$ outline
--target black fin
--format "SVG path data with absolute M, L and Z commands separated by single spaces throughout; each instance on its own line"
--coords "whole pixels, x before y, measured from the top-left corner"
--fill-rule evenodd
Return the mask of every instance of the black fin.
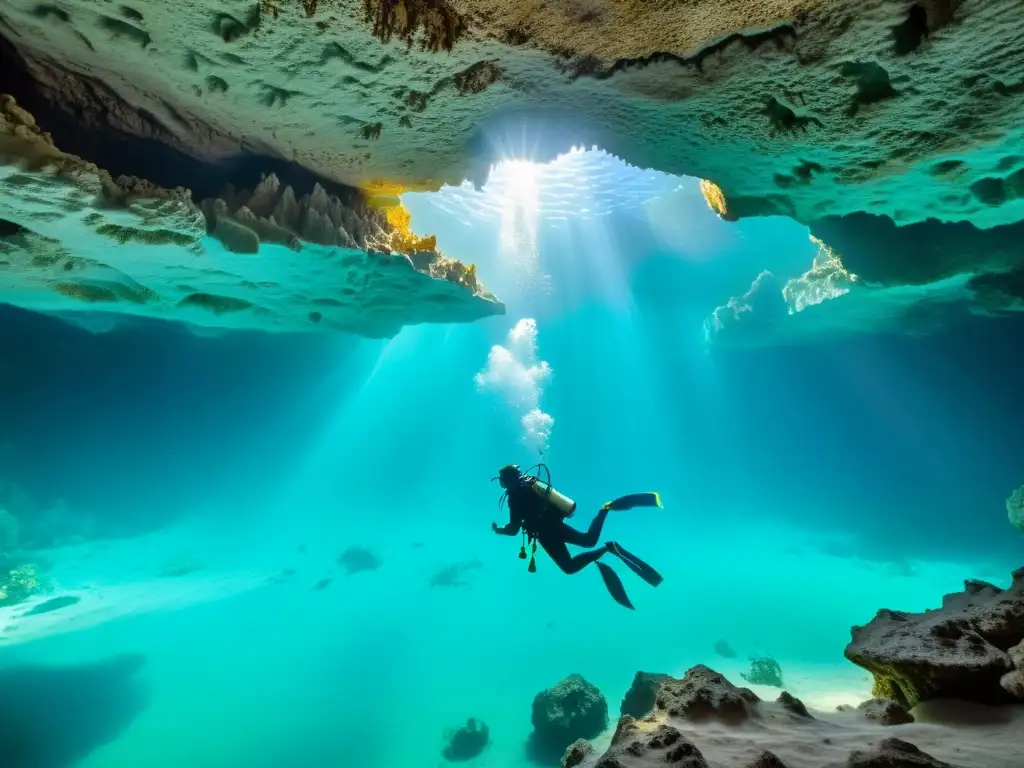
M 657 587 L 663 581 L 663 577 L 651 566 L 641 560 L 631 553 L 623 549 L 620 545 L 616 545 L 617 549 L 612 552 L 619 556 L 622 562 L 641 578 L 652 586 Z
M 598 561 L 596 564 L 603 578 L 605 585 L 613 599 L 621 605 L 631 610 L 635 610 L 626 593 L 623 583 L 611 567 Z

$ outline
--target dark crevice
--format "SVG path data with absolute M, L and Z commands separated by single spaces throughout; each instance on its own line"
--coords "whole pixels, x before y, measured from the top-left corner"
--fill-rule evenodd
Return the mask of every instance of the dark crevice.
M 28 230 L 20 224 L 3 219 L 0 219 L 0 238 L 10 237 L 20 235 L 28 232 Z
M 592 57 L 581 57 L 576 68 L 575 76 L 589 76 L 598 79 L 606 79 L 621 71 L 634 68 L 642 68 L 652 64 L 671 63 L 702 70 L 704 62 L 708 57 L 718 54 L 738 42 L 751 52 L 768 43 L 774 43 L 780 50 L 797 37 L 796 27 L 791 24 L 784 24 L 768 30 L 757 32 L 731 34 L 703 48 L 691 56 L 681 56 L 672 53 L 658 52 L 642 57 L 618 60 L 608 68 L 602 68 L 597 60 Z
M 40 128 L 50 133 L 58 148 L 95 164 L 114 176 L 136 176 L 168 189 L 183 187 L 192 191 L 193 200 L 218 197 L 229 183 L 240 189 L 257 186 L 264 174 L 275 173 L 283 185 L 291 186 L 299 197 L 318 183 L 329 193 L 352 205 L 361 195 L 353 188 L 320 176 L 290 161 L 242 148 L 234 155 L 217 161 L 201 159 L 189 154 L 180 140 L 166 128 L 156 116 L 126 103 L 101 83 L 70 72 L 55 80 L 64 88 L 68 82 L 75 81 L 76 97 L 84 94 L 85 98 L 70 98 L 35 79 L 28 61 L 9 40 L 0 35 L 0 70 L 3 76 L 0 92 L 12 95 L 19 105 L 33 115 Z M 193 124 L 170 105 L 166 105 L 169 113 L 186 128 L 210 129 Z M 140 133 L 129 133 L 111 125 L 118 122 L 128 122 Z
M 915 4 L 910 7 L 906 20 L 892 29 L 895 54 L 904 55 L 916 50 L 929 35 L 928 19 L 926 9 L 921 5 Z
M 953 22 L 963 0 L 922 0 L 908 7 L 906 20 L 892 29 L 895 55 L 905 55 L 915 51 L 938 30 Z

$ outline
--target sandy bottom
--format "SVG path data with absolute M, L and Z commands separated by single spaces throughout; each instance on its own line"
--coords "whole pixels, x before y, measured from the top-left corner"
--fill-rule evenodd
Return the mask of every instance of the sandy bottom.
M 800 721 L 783 712 L 770 711 L 762 718 L 739 727 L 730 727 L 718 724 L 695 725 L 670 718 L 666 721 L 677 728 L 700 749 L 712 768 L 747 768 L 766 750 L 771 751 L 789 768 L 823 768 L 845 766 L 851 751 L 870 749 L 885 739 L 894 738 L 910 743 L 939 760 L 967 768 L 1019 768 L 1024 762 L 1024 706 L 994 709 L 953 701 L 941 701 L 919 707 L 914 713 L 920 722 L 896 726 L 884 726 L 868 721 L 856 713 L 825 713 L 812 711 L 814 721 Z M 664 765 L 664 754 L 649 753 L 643 757 L 626 756 L 622 763 L 629 768 Z
M 885 602 L 912 609 L 932 605 L 963 578 L 963 566 L 896 577 L 886 570 L 834 557 L 805 555 L 802 562 L 818 576 L 811 582 L 787 566 L 790 555 L 764 551 L 762 533 L 708 540 L 684 561 L 673 555 L 673 542 L 649 538 L 643 552 L 660 565 L 667 581 L 655 591 L 633 579 L 627 584 L 639 610 L 625 612 L 602 592 L 598 575 L 565 578 L 544 562 L 536 574 L 523 574 L 522 563 L 499 542 L 450 534 L 444 548 L 417 545 L 430 540 L 429 531 L 408 531 L 406 538 L 373 538 L 374 529 L 308 532 L 285 530 L 279 520 L 245 529 L 185 525 L 131 541 L 87 545 L 48 553 L 53 593 L 0 613 L 1 667 L 23 664 L 81 665 L 128 653 L 146 657 L 137 675 L 149 690 L 145 708 L 88 753 L 78 768 L 238 767 L 370 768 L 451 766 L 440 757 L 446 730 L 478 717 L 490 727 L 491 743 L 470 768 L 516 768 L 529 765 L 525 755 L 533 696 L 572 673 L 581 673 L 605 694 L 612 718 L 597 747 L 607 747 L 620 702 L 638 669 L 681 676 L 692 664 L 706 663 L 740 684 L 750 656 L 770 652 L 782 666 L 786 688 L 809 706 L 826 712 L 870 698 L 870 676 L 841 657 L 851 624 L 866 620 Z M 769 748 L 798 766 L 819 766 L 785 728 L 768 722 L 742 735 L 709 731 L 700 748 L 727 767 L 751 750 Z M 867 738 L 864 724 L 835 725 L 830 720 L 807 727 L 799 738 L 834 740 L 820 760 L 844 755 Z M 467 550 L 482 561 L 458 587 L 431 587 L 431 576 Z M 351 544 L 367 544 L 381 559 L 380 569 L 347 575 L 337 562 L 339 552 Z M 1024 762 L 971 762 L 974 728 L 961 739 L 966 768 L 1020 767 Z M 913 726 L 906 736 L 927 750 L 930 738 L 952 742 L 935 726 Z M 81 601 L 47 613 L 25 616 L 44 600 L 70 594 Z M 723 637 L 734 644 L 735 658 L 716 656 L 712 646 Z M 771 702 L 779 689 L 753 686 L 758 695 Z M 841 587 L 844 601 L 829 599 Z
M 38 554 L 46 566 L 44 574 L 45 591 L 18 605 L 0 608 L 0 647 L 18 645 L 50 636 L 87 629 L 121 618 L 158 611 L 175 610 L 232 596 L 267 585 L 279 572 L 271 568 L 243 567 L 223 562 L 223 556 L 218 553 L 212 569 L 188 529 L 161 532 L 138 539 L 101 542 L 51 550 Z M 55 610 L 44 609 L 55 598 L 77 601 Z

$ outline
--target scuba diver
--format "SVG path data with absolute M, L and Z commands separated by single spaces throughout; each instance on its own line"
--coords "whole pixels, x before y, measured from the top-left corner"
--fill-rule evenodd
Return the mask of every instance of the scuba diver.
M 633 609 L 620 579 L 611 567 L 599 561 L 607 552 L 616 555 L 631 570 L 653 586 L 660 584 L 663 578 L 650 566 L 624 549 L 617 542 L 608 542 L 603 546 L 571 556 L 567 545 L 591 548 L 597 546 L 608 512 L 615 510 L 624 510 L 642 506 L 662 507 L 658 493 L 631 494 L 603 505 L 585 532 L 573 528 L 564 521 L 576 511 L 576 503 L 556 490 L 550 483 L 550 473 L 542 463 L 533 469 L 546 473 L 546 481 L 538 475 L 524 474 L 517 465 L 510 464 L 500 468 L 497 478 L 504 492 L 499 502 L 499 510 L 507 500 L 510 521 L 504 527 L 492 522 L 492 530 L 499 535 L 512 536 L 522 533 L 524 541 L 518 557 L 525 560 L 527 543 L 532 547 L 528 571 L 536 572 L 534 556 L 538 542 L 564 573 L 575 574 L 591 563 L 596 563 L 611 597 L 625 607 Z

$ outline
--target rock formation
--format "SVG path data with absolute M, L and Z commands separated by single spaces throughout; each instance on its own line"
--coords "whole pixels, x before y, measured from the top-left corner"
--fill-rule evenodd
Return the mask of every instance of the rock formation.
M 679 729 L 667 724 L 660 724 L 648 730 L 638 727 L 635 722 L 623 723 L 617 731 L 613 740 L 611 749 L 594 764 L 594 768 L 625 768 L 630 765 L 645 765 L 662 764 L 680 768 L 710 768 L 708 761 L 697 747 L 683 736 Z
M 65 0 L 58 5 L 10 0 L 0 10 L 0 58 L 7 90 L 26 104 L 65 149 L 119 175 L 148 177 L 164 187 L 205 188 L 197 197 L 214 199 L 203 179 L 221 176 L 240 157 L 261 158 L 347 185 L 357 195 L 392 206 L 399 192 L 485 178 L 492 162 L 508 155 L 544 160 L 575 145 L 599 145 L 635 165 L 701 177 L 709 204 L 725 218 L 784 214 L 809 225 L 866 284 L 880 287 L 934 284 L 961 277 L 977 305 L 991 312 L 1024 310 L 1020 222 L 1024 217 L 1024 162 L 1019 130 L 1024 109 L 1024 71 L 1016 49 L 1024 28 L 1019 0 L 788 0 L 724 4 L 711 0 L 644 8 L 593 0 L 539 5 L 529 13 L 502 0 L 409 0 L 399 6 L 365 0 L 363 14 L 336 0 L 300 3 L 259 0 L 231 9 L 209 0 L 116 7 L 99 0 Z M 358 240 L 349 223 L 309 185 L 284 205 L 294 213 L 311 197 L 297 229 L 314 242 Z M 216 235 L 235 249 L 252 249 L 254 231 L 275 242 L 282 232 L 226 202 L 205 208 Z M 174 153 L 179 162 L 156 164 L 150 159 L 158 147 Z
M 1019 764 L 1019 728 L 1024 722 L 1024 707 L 1008 708 L 1008 717 L 988 718 L 992 724 L 976 728 L 933 724 L 920 727 L 896 702 L 871 700 L 854 709 L 846 707 L 831 715 L 809 712 L 800 700 L 784 691 L 775 702 L 763 701 L 747 689 L 737 687 L 720 674 L 702 665 L 690 669 L 682 679 L 664 681 L 656 709 L 642 720 L 627 716 L 621 717 L 607 751 L 599 755 L 585 742 L 576 742 L 566 751 L 562 765 L 566 768 L 647 768 L 657 765 L 692 768 L 1011 768 Z
M 627 715 L 637 718 L 643 718 L 655 705 L 658 692 L 662 682 L 671 679 L 667 674 L 637 672 L 631 685 L 620 704 L 620 715 Z
M 113 312 L 150 316 L 214 328 L 250 328 L 274 331 L 342 330 L 377 337 L 393 336 L 406 323 L 468 321 L 505 310 L 477 281 L 474 270 L 438 253 L 432 241 L 412 239 L 383 213 L 349 207 L 319 187 L 300 199 L 271 174 L 249 194 L 228 189 L 225 199 L 208 200 L 196 208 L 187 189 L 165 190 L 137 178 L 116 178 L 78 157 L 61 152 L 28 114 L 7 97 L 0 97 L 0 216 L 11 230 L 0 238 L 0 268 L 5 279 L 0 298 L 23 307 L 51 312 L 101 308 Z M 295 255 L 261 249 L 267 243 L 287 246 Z M 224 244 L 229 254 L 210 247 L 207 232 Z
M 557 764 L 567 748 L 579 739 L 593 739 L 606 728 L 608 717 L 607 702 L 599 690 L 579 675 L 571 675 L 552 688 L 543 691 L 537 694 L 533 701 L 531 721 L 533 728 L 527 747 L 531 756 L 540 763 Z
M 953 698 L 984 704 L 1001 704 L 1017 700 L 1019 688 L 1020 644 L 1024 637 L 1024 568 L 1013 572 L 1012 585 L 1005 591 L 985 582 L 965 581 L 965 591 L 944 596 L 941 608 L 918 613 L 907 613 L 883 609 L 866 625 L 852 628 L 852 640 L 844 652 L 847 658 L 874 674 L 874 694 L 910 708 L 930 699 Z
M 332 0 L 315 3 L 253 3 L 246 15 L 226 11 L 206 0 L 194 0 L 181 6 L 111 9 L 95 0 L 67 0 L 59 8 L 12 0 L 3 11 L 3 35 L 12 47 L 10 67 L 18 66 L 54 104 L 78 113 L 92 130 L 112 125 L 126 134 L 150 136 L 210 161 L 247 145 L 324 171 L 354 187 L 458 182 L 483 170 L 494 159 L 501 137 L 489 138 L 494 119 L 512 102 L 547 155 L 575 144 L 599 143 L 635 164 L 711 179 L 722 192 L 723 211 L 731 216 L 780 213 L 806 220 L 867 210 L 906 222 L 928 218 L 996 223 L 1019 204 L 1014 128 L 1021 109 L 1021 73 L 1013 50 L 1024 23 L 1015 0 L 910 4 L 874 1 L 781 0 L 733 9 L 707 0 L 637 15 L 618 5 L 546 6 L 525 16 L 497 0 L 448 0 L 410 4 L 404 14 L 385 13 L 370 1 L 366 19 Z M 672 121 L 677 139 L 668 143 L 659 127 Z M 543 112 L 553 113 L 547 121 L 528 119 Z M 937 190 L 922 197 L 923 181 Z
M 713 720 L 736 724 L 757 716 L 757 705 L 761 702 L 758 696 L 748 689 L 735 686 L 722 675 L 703 665 L 698 665 L 688 670 L 681 680 L 668 679 L 662 683 L 656 702 L 656 708 L 672 717 L 676 717 L 697 722 Z

